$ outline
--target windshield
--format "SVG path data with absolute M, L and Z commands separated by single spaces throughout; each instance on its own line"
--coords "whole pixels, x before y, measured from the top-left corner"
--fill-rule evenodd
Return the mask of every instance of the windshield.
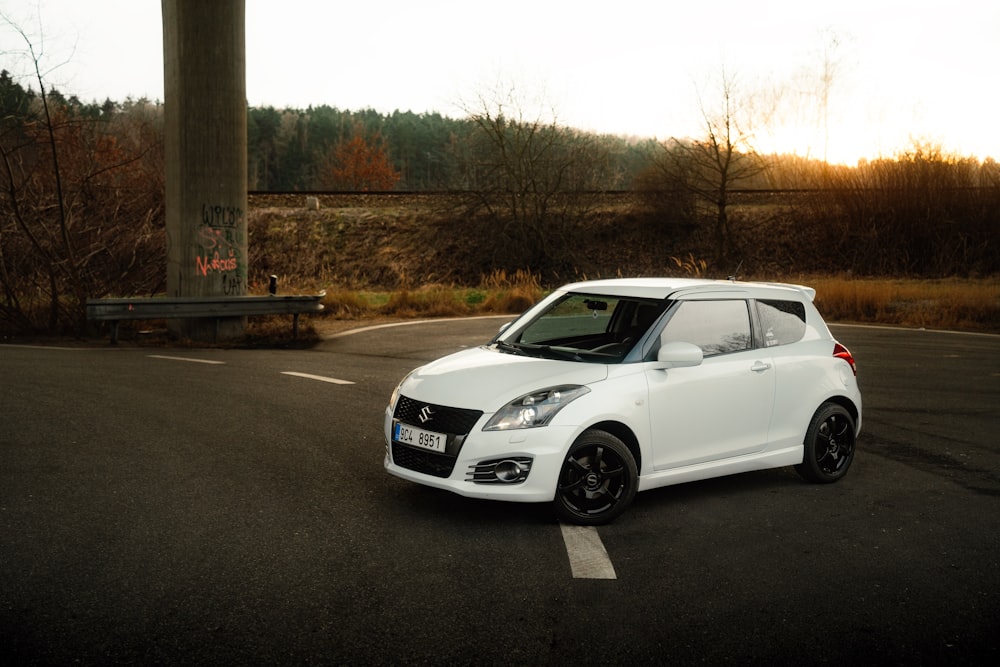
M 569 293 L 551 303 L 549 307 L 515 330 L 505 333 L 498 339 L 497 346 L 503 352 L 584 362 L 605 363 L 620 363 L 666 308 L 667 302 L 641 298 Z

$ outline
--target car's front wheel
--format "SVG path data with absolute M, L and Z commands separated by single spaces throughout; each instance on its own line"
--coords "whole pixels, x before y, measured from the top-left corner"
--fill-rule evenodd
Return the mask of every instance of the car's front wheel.
M 815 413 L 806 434 L 804 442 L 803 462 L 796 466 L 796 471 L 806 480 L 819 483 L 829 483 L 837 481 L 846 475 L 854 457 L 856 432 L 854 419 L 844 407 L 835 403 L 824 403 Z
M 555 501 L 556 514 L 562 521 L 583 525 L 597 525 L 610 522 L 624 511 L 636 495 L 638 474 L 635 460 L 628 448 L 619 438 L 602 430 L 590 429 L 581 434 L 571 447 L 561 469 L 557 485 Z

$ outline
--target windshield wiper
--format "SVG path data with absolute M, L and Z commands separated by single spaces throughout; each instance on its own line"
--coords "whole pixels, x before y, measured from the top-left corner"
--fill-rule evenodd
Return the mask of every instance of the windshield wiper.
M 562 360 L 583 361 L 582 357 L 576 352 L 568 348 L 556 347 L 545 345 L 535 345 L 530 349 L 536 349 L 543 355 L 551 359 Z
M 526 351 L 521 346 L 497 340 L 495 343 L 497 349 L 503 352 L 516 355 L 527 356 Z
M 499 340 L 494 343 L 499 351 L 506 353 L 524 356 L 534 356 L 558 360 L 568 360 L 580 362 L 584 360 L 577 352 L 569 348 L 555 347 L 549 345 L 529 343 L 515 344 Z

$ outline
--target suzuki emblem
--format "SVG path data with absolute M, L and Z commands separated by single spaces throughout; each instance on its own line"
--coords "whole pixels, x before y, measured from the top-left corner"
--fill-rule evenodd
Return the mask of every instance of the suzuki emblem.
M 431 419 L 434 414 L 429 406 L 424 406 L 421 410 L 419 414 L 419 418 L 422 423 L 426 423 Z

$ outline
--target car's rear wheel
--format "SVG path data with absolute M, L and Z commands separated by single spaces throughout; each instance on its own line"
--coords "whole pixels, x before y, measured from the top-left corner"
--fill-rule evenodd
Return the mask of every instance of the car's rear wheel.
M 638 475 L 635 460 L 628 448 L 619 438 L 602 430 L 590 429 L 581 434 L 571 447 L 563 464 L 558 480 L 555 501 L 556 513 L 562 521 L 583 525 L 597 525 L 610 522 L 624 511 L 636 495 Z
M 806 434 L 804 442 L 803 462 L 796 466 L 796 471 L 808 481 L 820 483 L 832 483 L 845 476 L 854 458 L 855 446 L 855 422 L 851 415 L 843 406 L 833 403 L 824 403 L 815 413 Z

